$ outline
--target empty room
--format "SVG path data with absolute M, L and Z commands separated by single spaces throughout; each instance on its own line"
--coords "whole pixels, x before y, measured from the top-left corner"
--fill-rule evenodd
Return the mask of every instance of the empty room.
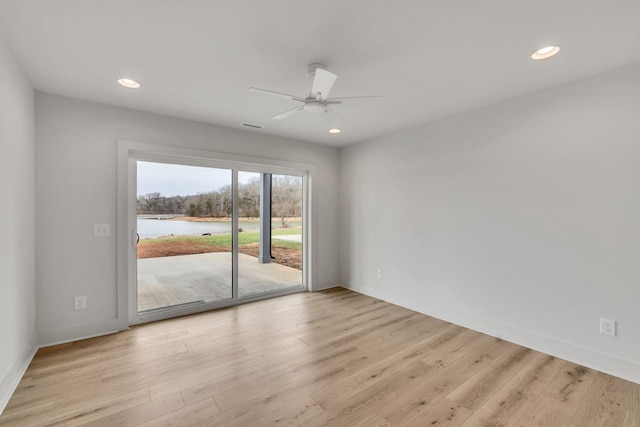
M 640 0 L 518 1 L 207 0 L 0 0 L 0 192 L 3 201 L 0 237 L 0 426 L 619 426 L 640 427 L 640 135 Z

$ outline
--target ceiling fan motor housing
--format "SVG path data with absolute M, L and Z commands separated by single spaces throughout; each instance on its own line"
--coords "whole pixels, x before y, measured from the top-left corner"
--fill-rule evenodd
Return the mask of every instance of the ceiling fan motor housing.
M 324 103 L 317 101 L 313 100 L 305 103 L 304 108 L 304 110 L 308 112 L 315 113 L 325 112 L 326 110 L 326 106 Z

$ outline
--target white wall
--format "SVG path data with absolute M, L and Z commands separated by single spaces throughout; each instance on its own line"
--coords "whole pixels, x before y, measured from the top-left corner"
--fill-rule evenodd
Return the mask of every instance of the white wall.
M 640 383 L 640 128 L 640 68 L 638 64 L 353 146 L 341 150 L 341 281 L 350 288 L 632 380 Z M 614 338 L 598 334 L 600 316 L 618 321 L 618 336 Z M 376 279 L 376 269 L 383 268 L 383 280 Z
M 2 41 L 0 39 L 0 193 L 1 197 L 0 244 L 0 408 L 1 412 L 31 359 L 36 349 L 35 320 L 35 209 L 34 156 L 34 94 L 32 88 Z
M 43 345 L 85 337 L 107 331 L 117 315 L 116 207 L 116 164 L 117 140 L 121 139 L 256 157 L 314 164 L 315 172 L 313 186 L 315 209 L 313 220 L 314 244 L 314 289 L 336 285 L 338 274 L 338 257 L 335 247 L 338 236 L 338 199 L 339 151 L 334 148 L 230 129 L 164 116 L 119 108 L 42 93 L 36 93 L 36 184 L 38 241 L 36 263 L 37 279 L 39 344 Z M 96 239 L 93 235 L 93 223 L 108 223 L 112 225 L 112 237 Z M 87 295 L 87 310 L 73 311 L 73 298 L 78 295 Z

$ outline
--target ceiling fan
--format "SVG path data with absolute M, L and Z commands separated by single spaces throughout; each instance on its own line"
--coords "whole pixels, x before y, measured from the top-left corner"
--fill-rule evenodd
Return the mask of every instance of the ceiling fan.
M 296 96 L 269 90 L 252 87 L 248 88 L 250 92 L 273 96 L 294 101 L 303 104 L 281 113 L 270 119 L 279 120 L 287 118 L 299 112 L 304 111 L 312 113 L 330 113 L 343 120 L 345 120 L 331 108 L 331 105 L 341 104 L 347 100 L 361 100 L 370 101 L 381 100 L 383 96 L 363 96 L 347 97 L 329 98 L 329 94 L 338 76 L 331 72 L 327 71 L 323 64 L 313 63 L 307 66 L 307 73 L 313 80 L 311 91 L 307 97 Z

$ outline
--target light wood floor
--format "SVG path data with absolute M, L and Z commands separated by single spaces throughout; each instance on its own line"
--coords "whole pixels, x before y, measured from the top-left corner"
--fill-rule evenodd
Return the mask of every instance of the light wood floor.
M 121 426 L 264 426 L 268 425 L 397 426 L 640 426 L 640 386 L 611 376 L 340 288 L 320 293 L 304 293 L 141 326 L 122 333 L 39 350 L 0 420 L 2 426 L 78 425 Z

